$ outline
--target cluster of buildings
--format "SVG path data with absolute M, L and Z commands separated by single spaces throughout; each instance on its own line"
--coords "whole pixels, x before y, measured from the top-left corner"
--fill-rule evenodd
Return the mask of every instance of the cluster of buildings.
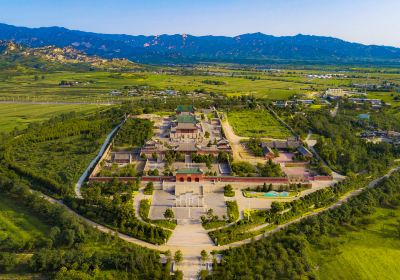
M 380 143 L 378 142 L 383 142 L 395 145 L 399 145 L 400 143 L 400 132 L 392 131 L 388 131 L 376 130 L 374 131 L 366 131 L 360 134 L 360 137 L 365 140 L 369 142 Z
M 275 107 L 280 108 L 284 108 L 293 106 L 298 105 L 311 105 L 315 103 L 315 100 L 311 99 L 296 99 L 294 100 L 284 100 L 274 101 L 273 104 Z
M 343 74 L 307 74 L 306 77 L 313 79 L 325 79 L 340 78 L 344 78 L 348 77 Z
M 222 133 L 221 124 L 219 118 L 214 118 L 206 122 L 201 120 L 196 114 L 194 106 L 188 105 L 179 105 L 176 110 L 176 114 L 168 123 L 165 129 L 169 130 L 168 137 L 167 139 L 152 139 L 146 142 L 144 146 L 141 149 L 141 153 L 149 157 L 155 154 L 162 156 L 168 151 L 172 151 L 179 152 L 186 155 L 201 154 L 211 154 L 215 156 L 221 152 L 232 153 L 231 147 L 228 141 L 223 137 Z
M 178 94 L 179 92 L 175 90 L 170 90 L 170 89 L 158 91 L 150 90 L 143 91 L 143 89 L 131 89 L 126 91 L 118 90 L 111 90 L 109 93 L 109 95 L 114 96 L 118 96 L 125 95 L 133 97 L 142 95 L 144 93 L 152 94 L 157 95 L 162 95 L 173 96 Z
M 379 99 L 360 98 L 359 98 L 348 98 L 348 101 L 355 104 L 362 105 L 366 104 L 370 104 L 372 109 L 380 109 L 382 106 L 383 105 L 381 100 Z
M 342 98 L 351 96 L 357 94 L 364 94 L 362 93 L 355 92 L 353 91 L 349 91 L 339 88 L 331 88 L 327 90 L 326 90 L 323 95 L 322 97 L 331 100 L 336 100 Z
M 307 160 L 310 160 L 313 156 L 312 152 L 310 152 L 307 148 L 303 146 L 302 142 L 296 139 L 288 138 L 290 139 L 284 140 L 275 140 L 267 142 L 262 142 L 261 147 L 263 150 L 264 158 L 267 159 L 272 159 L 277 157 L 277 155 L 276 151 L 281 152 L 289 152 L 293 153 L 295 152 L 302 157 Z

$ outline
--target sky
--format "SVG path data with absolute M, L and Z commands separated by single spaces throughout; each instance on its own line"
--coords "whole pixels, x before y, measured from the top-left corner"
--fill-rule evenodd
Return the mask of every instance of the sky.
M 233 36 L 242 34 L 259 32 L 279 36 L 302 34 L 330 36 L 340 38 L 348 41 L 368 44 L 387 45 L 400 47 L 400 0 L 216 0 L 35 0 L 0 0 L 0 22 L 20 26 L 34 27 L 51 26 L 60 26 L 72 29 L 104 33 L 112 33 L 138 35 L 178 34 L 207 35 L 222 35 Z

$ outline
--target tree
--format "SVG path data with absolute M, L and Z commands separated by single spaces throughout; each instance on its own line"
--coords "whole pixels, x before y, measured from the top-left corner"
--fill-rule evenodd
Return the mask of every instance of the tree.
M 15 266 L 17 261 L 16 260 L 16 255 L 12 253 L 2 252 L 0 254 L 0 271 L 8 272 L 12 270 Z
M 179 265 L 182 261 L 183 259 L 183 255 L 181 251 L 182 250 L 177 250 L 179 251 L 176 251 L 174 255 L 174 259 L 175 263 Z
M 204 250 L 204 248 L 201 252 L 201 259 L 204 263 L 205 262 L 207 261 L 209 256 L 208 255 L 207 251 Z
M 154 186 L 153 182 L 149 182 L 149 184 L 148 182 L 144 190 L 144 194 L 147 195 L 151 195 L 153 194 Z
M 283 207 L 282 203 L 274 201 L 274 202 L 271 203 L 271 210 L 273 213 L 277 213 L 283 211 L 284 209 L 284 205 Z
M 165 253 L 165 257 L 170 260 L 172 255 L 170 250 L 167 250 Z
M 164 213 L 164 215 L 165 219 L 169 220 L 174 219 L 174 213 L 172 209 L 171 208 L 167 208 Z
M 206 215 L 207 213 L 208 218 L 212 218 L 214 215 L 214 211 L 211 207 L 209 210 L 208 208 Z
M 235 195 L 235 191 L 234 193 L 232 185 L 229 184 L 225 186 L 224 189 L 224 196 L 229 197 L 234 197 Z

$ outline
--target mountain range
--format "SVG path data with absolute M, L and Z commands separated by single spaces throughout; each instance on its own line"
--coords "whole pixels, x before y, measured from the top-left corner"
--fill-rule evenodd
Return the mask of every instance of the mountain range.
M 130 71 L 139 69 L 141 66 L 126 59 L 117 59 L 119 58 L 108 59 L 93 55 L 91 56 L 70 46 L 62 48 L 50 45 L 42 47 L 32 48 L 21 45 L 11 41 L 0 40 L 0 70 L 8 69 L 12 69 L 20 71 L 39 70 L 49 71 L 56 70 L 70 70 L 77 71 L 100 70 L 117 71 L 128 70 Z
M 142 35 L 104 34 L 67 29 L 62 27 L 47 27 L 35 28 L 19 27 L 0 23 L 0 40 L 12 41 L 27 47 L 34 48 L 52 45 L 61 48 L 71 47 L 89 55 L 94 55 L 105 58 L 123 58 L 142 63 L 181 63 L 204 62 L 263 63 L 291 63 L 295 62 L 322 63 L 356 63 L 400 64 L 400 48 L 352 43 L 337 38 L 307 35 L 285 36 L 279 37 L 260 33 L 244 34 L 233 37 L 221 36 L 194 36 L 186 34 L 147 36 Z

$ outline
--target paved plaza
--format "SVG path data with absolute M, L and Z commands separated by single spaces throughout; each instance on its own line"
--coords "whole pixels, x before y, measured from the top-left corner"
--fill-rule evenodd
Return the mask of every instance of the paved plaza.
M 218 215 L 221 219 L 224 215 L 227 216 L 227 211 L 224 196 L 225 195 L 221 192 L 206 193 L 202 195 L 194 194 L 192 196 L 192 204 L 187 204 L 187 206 L 183 203 L 181 203 L 181 206 L 176 207 L 175 202 L 175 194 L 171 191 L 159 190 L 155 190 L 153 194 L 151 207 L 150 209 L 149 218 L 155 220 L 160 219 L 164 219 L 164 213 L 167 208 L 172 208 L 174 212 L 175 216 L 177 220 L 195 220 L 199 221 L 201 216 L 206 214 L 207 209 L 213 209 L 214 215 Z M 199 196 L 203 196 L 204 205 L 198 204 L 197 200 Z

